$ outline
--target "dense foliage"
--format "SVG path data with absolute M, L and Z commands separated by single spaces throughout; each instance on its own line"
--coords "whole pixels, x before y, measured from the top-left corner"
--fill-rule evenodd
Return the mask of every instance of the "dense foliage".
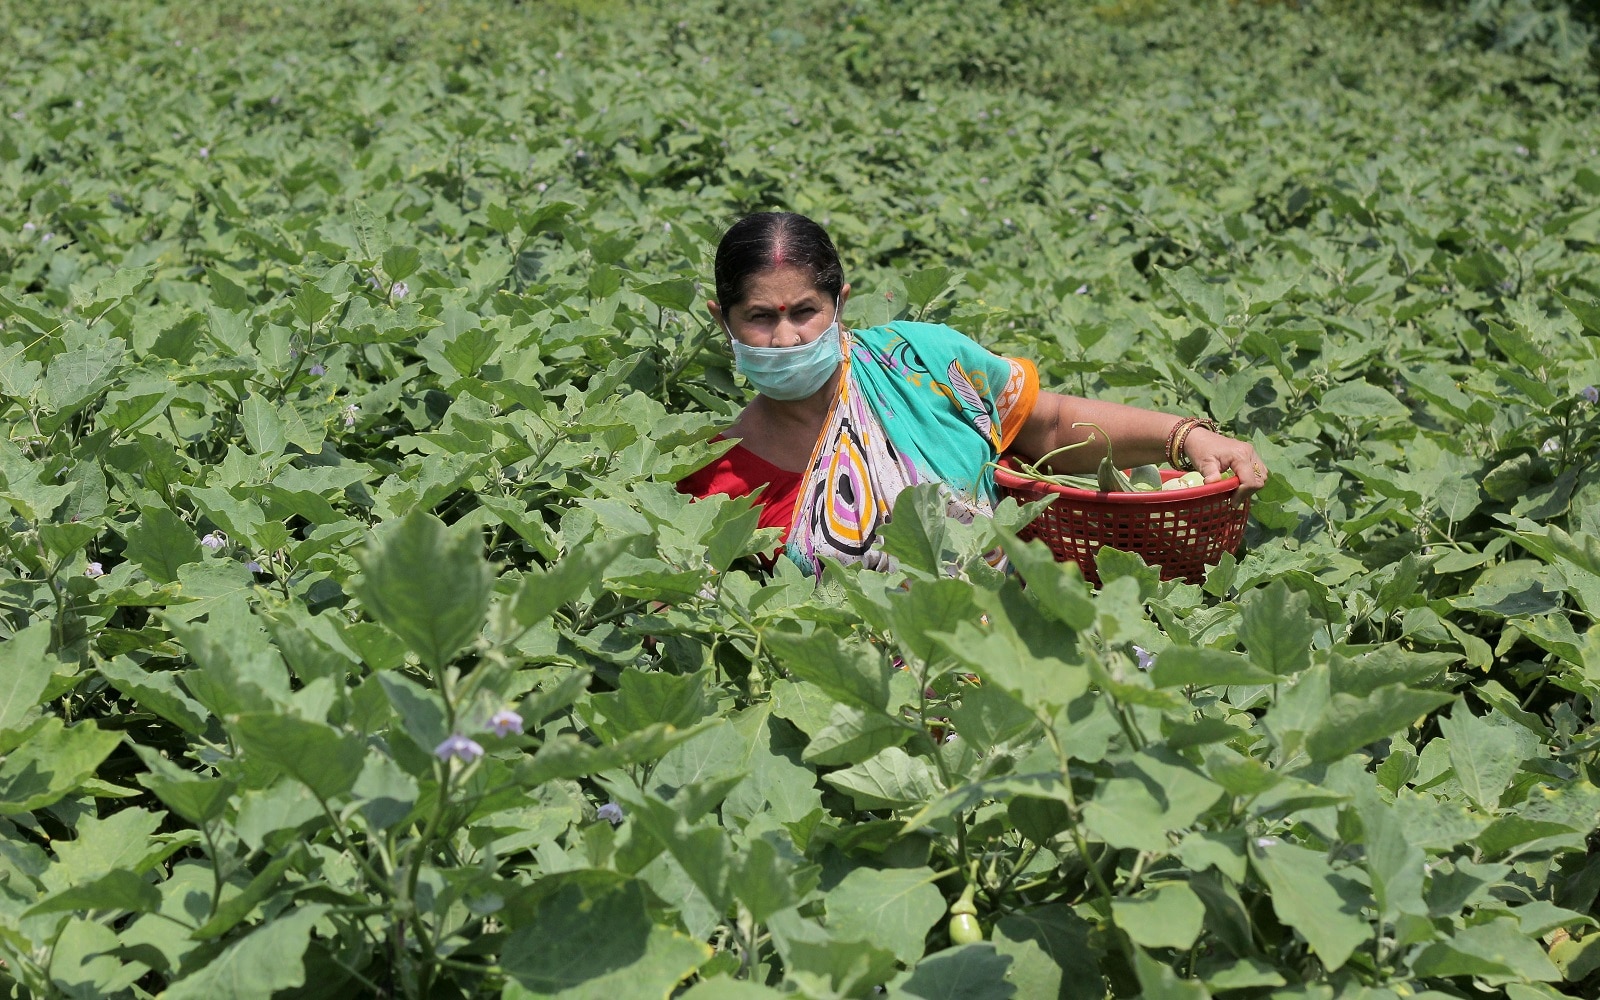
M 1561 4 L 885 3 L 755 2 L 202 5 L 0 3 L 7 62 L 0 107 L 0 982 L 14 997 L 864 997 L 1347 997 L 1592 996 L 1600 983 L 1600 632 L 1600 128 L 1592 16 Z M 963 528 L 924 490 L 903 496 L 889 534 L 900 572 L 759 573 L 751 557 L 773 546 L 747 501 L 686 502 L 670 484 L 719 450 L 708 440 L 744 397 L 700 307 L 709 246 L 738 212 L 777 205 L 811 213 L 831 227 L 857 289 L 848 321 L 930 316 L 1039 363 L 1047 386 L 1215 418 L 1272 463 L 1243 552 L 1191 587 L 1106 550 L 1098 590 L 1014 535 L 1026 512 Z M 999 578 L 977 556 L 998 543 L 1019 572 Z

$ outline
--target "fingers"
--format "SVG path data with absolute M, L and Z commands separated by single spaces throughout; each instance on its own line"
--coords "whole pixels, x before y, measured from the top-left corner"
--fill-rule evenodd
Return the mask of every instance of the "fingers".
M 1239 480 L 1241 499 L 1249 496 L 1261 489 L 1265 484 L 1270 473 L 1265 465 L 1256 454 L 1253 449 L 1246 445 L 1242 454 L 1236 456 L 1229 465 Z
M 1241 500 L 1260 490 L 1265 484 L 1270 474 L 1265 464 L 1252 446 L 1245 442 L 1216 434 L 1197 431 L 1190 435 L 1186 449 L 1193 464 L 1203 475 L 1207 484 L 1221 480 L 1227 471 L 1231 471 L 1239 480 L 1239 496 Z

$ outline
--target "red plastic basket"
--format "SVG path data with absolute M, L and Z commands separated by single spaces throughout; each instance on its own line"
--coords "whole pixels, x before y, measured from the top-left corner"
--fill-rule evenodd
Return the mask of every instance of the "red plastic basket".
M 1236 504 L 1237 479 L 1230 477 L 1219 482 L 1181 490 L 1132 493 L 1103 493 L 1041 483 L 1019 477 L 1002 462 L 994 475 L 999 488 L 1022 504 L 1050 497 L 1053 502 L 1018 534 L 1024 540 L 1039 538 L 1050 547 L 1058 561 L 1075 560 L 1085 577 L 1097 586 L 1100 582 L 1095 561 L 1096 552 L 1102 545 L 1137 553 L 1148 563 L 1159 567 L 1164 580 L 1179 579 L 1196 584 L 1203 581 L 1206 567 L 1217 564 L 1224 552 L 1238 552 L 1248 518 L 1249 500 Z M 1175 470 L 1162 470 L 1163 481 L 1183 475 Z

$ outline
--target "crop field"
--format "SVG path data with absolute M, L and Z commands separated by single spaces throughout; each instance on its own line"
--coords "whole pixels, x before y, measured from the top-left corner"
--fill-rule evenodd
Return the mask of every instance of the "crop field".
M 0 997 L 23 998 L 923 998 L 1593 998 L 1600 987 L 1600 141 L 1600 21 L 1591 5 L 1544 0 L 1300 3 L 1019 0 L 612 0 L 218 4 L 190 0 L 0 4 Z M 748 500 L 687 501 L 672 484 L 726 447 L 709 441 L 748 397 L 704 308 L 716 238 L 741 213 L 770 207 L 809 213 L 833 233 L 854 288 L 847 324 L 930 318 L 1039 365 L 1045 387 L 1216 419 L 1272 466 L 1241 548 L 1195 585 L 1167 581 L 1128 553 L 1102 551 L 1099 589 L 1015 534 L 1027 512 L 1007 502 L 992 523 L 956 524 L 926 486 L 901 496 L 886 541 L 898 571 L 758 569 L 776 541 Z M 1016 573 L 997 575 L 980 556 L 999 544 Z

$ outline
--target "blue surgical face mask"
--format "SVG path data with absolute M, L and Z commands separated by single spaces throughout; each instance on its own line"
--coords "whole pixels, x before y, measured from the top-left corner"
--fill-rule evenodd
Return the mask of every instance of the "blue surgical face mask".
M 842 360 L 842 342 L 837 302 L 835 320 L 819 337 L 809 343 L 787 348 L 754 347 L 741 344 L 731 333 L 724 320 L 724 327 L 730 337 L 737 370 L 761 393 L 775 400 L 789 401 L 807 398 L 819 390 L 832 375 Z

